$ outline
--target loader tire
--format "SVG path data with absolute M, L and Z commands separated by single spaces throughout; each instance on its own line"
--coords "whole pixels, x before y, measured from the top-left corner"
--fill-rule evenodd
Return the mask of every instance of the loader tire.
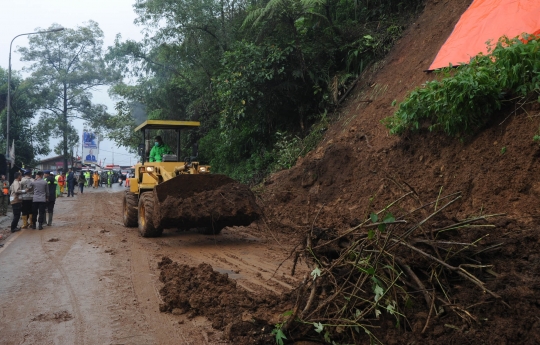
M 138 203 L 137 196 L 133 193 L 126 191 L 124 196 L 123 203 L 123 222 L 125 227 L 137 227 L 138 223 Z
M 155 228 L 153 220 L 154 204 L 154 200 L 153 193 L 147 193 L 142 194 L 139 199 L 138 208 L 138 226 L 139 232 L 142 237 L 158 237 L 162 235 L 163 229 L 161 228 Z

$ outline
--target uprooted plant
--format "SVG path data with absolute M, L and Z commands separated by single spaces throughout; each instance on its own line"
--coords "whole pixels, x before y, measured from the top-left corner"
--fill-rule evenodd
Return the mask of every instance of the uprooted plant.
M 467 308 L 456 303 L 452 298 L 452 287 L 458 283 L 478 292 L 479 296 L 505 303 L 495 292 L 489 290 L 481 279 L 484 273 L 495 274 L 488 263 L 482 261 L 482 255 L 496 248 L 501 244 L 485 246 L 485 238 L 489 235 L 483 230 L 495 227 L 487 223 L 487 219 L 501 215 L 481 215 L 462 220 L 450 219 L 444 214 L 462 198 L 460 193 L 452 194 L 423 205 L 411 211 L 405 211 L 401 204 L 413 194 L 409 192 L 378 212 L 373 212 L 358 225 L 340 233 L 313 227 L 306 233 L 304 247 L 296 251 L 292 275 L 299 259 L 304 259 L 310 268 L 312 276 L 306 276 L 296 291 L 296 304 L 276 333 L 276 340 L 282 343 L 284 339 L 317 338 L 328 343 L 360 343 L 368 338 L 372 343 L 382 343 L 375 330 L 384 322 L 393 321 L 398 328 L 411 329 L 407 316 L 410 310 L 424 303 L 429 313 L 421 332 L 425 332 L 429 327 L 430 321 L 445 314 L 454 313 L 467 323 L 475 323 L 477 319 Z

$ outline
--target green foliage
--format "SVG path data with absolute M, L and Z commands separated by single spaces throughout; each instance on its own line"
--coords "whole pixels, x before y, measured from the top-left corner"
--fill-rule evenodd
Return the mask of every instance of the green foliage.
M 265 149 L 264 145 L 257 141 L 251 127 L 246 125 L 239 128 L 234 128 L 224 132 L 217 128 L 212 129 L 200 140 L 199 151 L 201 161 L 208 162 L 212 167 L 213 172 L 225 174 L 244 183 L 259 183 L 266 174 L 273 160 L 271 152 Z
M 343 1 L 339 0 L 272 0 L 268 1 L 206 0 L 136 0 L 134 7 L 138 17 L 135 21 L 145 28 L 146 36 L 141 42 L 123 41 L 120 36 L 106 54 L 108 66 L 123 74 L 126 79 L 115 84 L 110 92 L 128 104 L 143 103 L 148 118 L 163 119 L 200 120 L 202 125 L 199 131 L 191 134 L 187 140 L 186 146 L 200 140 L 200 160 L 210 164 L 214 172 L 224 173 L 243 182 L 256 182 L 273 170 L 291 167 L 299 157 L 311 150 L 322 137 L 317 114 L 324 113 L 335 106 L 343 93 L 367 66 L 384 55 L 401 34 L 408 15 L 424 2 L 420 0 Z M 113 127 L 118 121 L 102 121 L 111 138 L 129 144 L 126 126 L 119 132 Z M 127 113 L 121 104 L 116 115 L 125 120 Z
M 270 332 L 275 335 L 275 338 L 276 344 L 281 345 L 282 345 L 285 343 L 282 341 L 287 339 L 281 327 L 283 325 L 279 324 Z
M 401 134 L 408 130 L 419 130 L 427 122 L 429 131 L 441 131 L 452 136 L 457 136 L 474 133 L 489 121 L 496 111 L 500 109 L 505 102 L 514 102 L 532 97 L 537 98 L 540 87 L 540 43 L 536 37 L 524 35 L 525 39 L 502 37 L 488 55 L 479 55 L 473 58 L 469 64 L 460 66 L 455 72 L 450 68 L 446 68 L 439 72 L 443 76 L 442 80 L 436 80 L 428 82 L 422 87 L 416 89 L 409 94 L 392 117 L 387 118 L 382 121 L 392 134 Z
M 33 62 L 27 70 L 31 75 L 29 79 L 32 87 L 29 91 L 34 107 L 40 115 L 39 123 L 43 130 L 49 129 L 48 135 L 61 139 L 60 146 L 54 149 L 64 155 L 64 165 L 71 155 L 69 151 L 78 141 L 78 135 L 74 135 L 74 129 L 71 124 L 72 119 L 81 119 L 96 129 L 107 116 L 105 106 L 92 103 L 92 92 L 93 88 L 104 85 L 118 77 L 114 71 L 106 68 L 102 55 L 103 33 L 96 22 L 90 21 L 87 25 L 61 31 L 29 36 L 29 47 L 18 48 L 23 60 Z M 53 25 L 48 30 L 53 29 L 58 25 Z
M 12 71 L 11 82 L 11 101 L 10 124 L 10 146 L 15 139 L 15 151 L 16 159 L 15 164 L 18 166 L 35 166 L 35 158 L 39 155 L 46 155 L 50 153 L 49 140 L 50 131 L 44 128 L 40 123 L 36 124 L 32 122 L 35 110 L 34 103 L 31 98 L 30 91 L 32 87 L 32 83 L 27 79 L 23 79 L 17 71 Z M 7 100 L 7 87 L 8 71 L 0 68 L 0 152 L 4 153 L 6 148 Z
M 320 119 L 311 129 L 308 135 L 306 135 L 303 139 L 297 136 L 292 136 L 289 134 L 280 132 L 276 132 L 276 140 L 273 153 L 275 158 L 274 171 L 291 168 L 296 163 L 297 159 L 305 155 L 317 146 L 323 137 L 326 129 L 329 124 L 326 112 L 320 118 Z

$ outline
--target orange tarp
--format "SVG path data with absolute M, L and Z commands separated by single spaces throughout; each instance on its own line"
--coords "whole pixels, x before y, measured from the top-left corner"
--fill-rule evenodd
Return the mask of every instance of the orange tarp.
M 468 63 L 470 59 L 479 53 L 487 53 L 487 41 L 491 40 L 494 44 L 502 35 L 512 38 L 524 33 L 538 33 L 540 29 L 540 0 L 474 0 L 467 10 L 462 16 L 449 37 L 440 50 L 429 69 L 432 70 L 462 63 Z

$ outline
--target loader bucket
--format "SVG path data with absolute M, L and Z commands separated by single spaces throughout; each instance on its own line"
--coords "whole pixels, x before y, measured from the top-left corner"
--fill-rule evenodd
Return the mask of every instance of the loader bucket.
M 203 227 L 213 229 L 216 234 L 225 226 L 247 226 L 260 217 L 261 211 L 256 202 L 255 197 L 249 188 L 224 175 L 212 174 L 198 174 L 190 175 L 186 174 L 178 176 L 154 187 L 154 198 L 155 202 L 154 213 L 154 226 L 164 228 L 171 228 L 175 227 L 187 229 Z

